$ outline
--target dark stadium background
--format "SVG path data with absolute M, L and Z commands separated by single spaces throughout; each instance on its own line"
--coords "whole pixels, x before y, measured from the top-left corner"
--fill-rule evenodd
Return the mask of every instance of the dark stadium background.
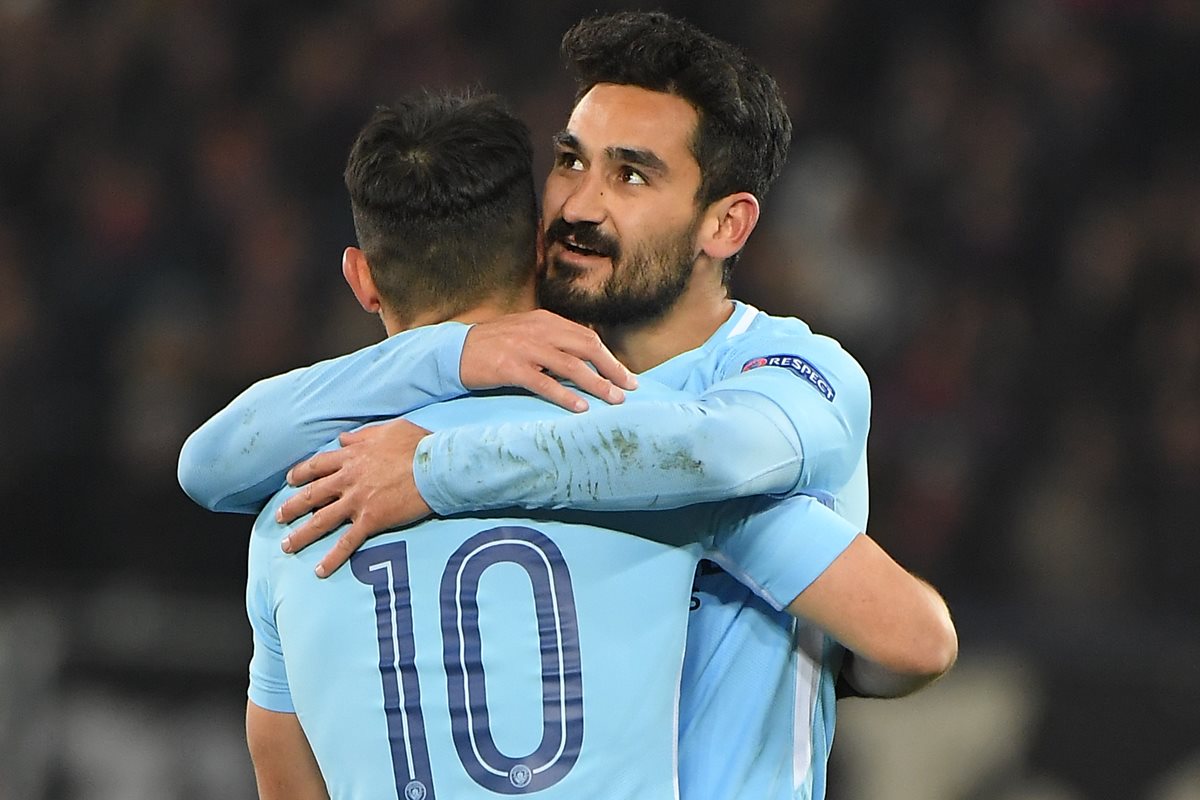
M 960 625 L 961 663 L 943 683 L 905 702 L 841 704 L 830 800 L 1196 800 L 1200 793 L 1200 279 L 1200 5 L 1190 0 L 992 0 L 980 2 L 662 2 L 661 6 L 743 46 L 782 82 L 796 128 L 788 172 L 766 199 L 764 218 L 737 270 L 736 294 L 770 312 L 796 315 L 837 338 L 864 363 L 873 383 L 872 532 L 902 563 L 943 589 Z M 353 237 L 340 174 L 352 136 L 374 103 L 421 85 L 477 85 L 505 94 L 533 128 L 545 170 L 551 134 L 564 122 L 572 92 L 557 58 L 558 36 L 596 2 L 288 2 L 0 1 L 0 466 L 4 575 L 0 582 L 0 800 L 238 798 L 253 792 L 241 731 L 249 632 L 241 610 L 247 519 L 203 514 L 176 487 L 175 458 L 184 435 L 252 380 L 371 342 L 382 333 L 343 289 L 338 258 Z

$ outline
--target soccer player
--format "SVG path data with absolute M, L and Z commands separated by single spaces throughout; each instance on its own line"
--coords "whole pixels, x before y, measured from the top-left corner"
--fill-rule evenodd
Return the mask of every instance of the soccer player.
M 697 559 L 706 547 L 740 568 L 774 604 L 821 619 L 886 662 L 900 664 L 913 657 L 911 618 L 921 618 L 935 637 L 945 622 L 930 592 L 845 521 L 807 496 L 779 503 L 757 500 L 653 514 L 458 517 L 386 533 L 323 582 L 312 573 L 318 552 L 283 554 L 275 511 L 296 489 L 280 491 L 258 518 L 251 536 L 247 604 L 255 636 L 246 731 L 263 798 L 358 797 L 463 797 L 537 793 L 544 797 L 675 797 L 675 707 L 686 625 L 686 596 Z M 406 329 L 443 320 L 480 321 L 532 305 L 535 221 L 527 130 L 489 99 L 425 96 L 377 113 L 356 142 L 347 171 L 361 244 L 346 253 L 343 272 L 363 307 L 379 313 L 391 338 L 418 342 L 430 328 Z M 493 415 L 506 420 L 538 419 L 555 407 L 508 392 L 447 402 L 414 413 L 432 429 Z M 648 381 L 632 397 L 673 394 Z M 901 626 L 887 617 L 910 605 L 918 610 Z
M 727 298 L 728 271 L 757 221 L 760 201 L 783 162 L 791 127 L 773 80 L 730 46 L 663 14 L 626 13 L 582 22 L 564 37 L 564 52 L 580 77 L 580 96 L 562 135 L 543 201 L 550 258 L 538 295 L 544 305 L 594 325 L 621 359 L 645 375 L 699 394 L 699 399 L 595 410 L 587 415 L 523 425 L 477 425 L 433 434 L 403 423 L 373 427 L 345 439 L 346 447 L 295 468 L 293 481 L 317 480 L 282 506 L 284 520 L 330 502 L 289 537 L 298 549 L 348 518 L 355 521 L 321 565 L 327 572 L 379 527 L 418 518 L 433 508 L 442 513 L 517 503 L 526 507 L 661 508 L 740 495 L 805 493 L 823 499 L 861 530 L 867 520 L 865 446 L 869 412 L 867 381 L 855 361 L 830 339 L 814 335 L 799 320 L 774 318 Z M 721 571 L 707 570 L 697 577 L 696 608 L 690 623 L 681 713 L 681 782 L 685 797 L 820 797 L 833 723 L 833 683 L 839 671 L 853 692 L 884 696 L 908 692 L 930 677 L 880 669 L 861 651 L 840 665 L 847 642 L 783 616 Z M 288 414 L 248 459 L 239 455 L 249 430 L 235 422 L 255 403 L 242 399 L 197 432 L 196 447 L 230 454 L 197 461 L 214 466 L 193 490 L 208 507 L 254 507 L 264 496 L 244 490 L 313 450 L 321 439 L 290 427 Z M 466 338 L 437 349 L 438 393 L 454 394 L 452 366 L 461 349 L 461 369 L 482 357 L 507 358 L 502 332 L 530 324 L 527 319 L 476 325 Z M 369 352 L 336 363 L 341 375 L 367 362 L 394 394 L 419 374 L 399 349 Z M 306 392 L 306 414 L 328 422 L 345 413 L 336 395 Z M 256 388 L 264 398 L 295 384 L 286 380 Z M 304 374 L 319 385 L 329 366 Z

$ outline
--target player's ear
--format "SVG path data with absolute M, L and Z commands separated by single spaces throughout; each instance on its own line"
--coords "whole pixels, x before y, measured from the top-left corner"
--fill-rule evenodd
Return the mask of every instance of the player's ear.
M 380 296 L 370 272 L 369 266 L 365 253 L 357 247 L 347 247 L 343 254 L 342 267 L 343 275 L 363 310 L 375 314 L 380 313 L 381 307 Z
M 706 212 L 704 223 L 701 227 L 700 249 L 707 255 L 716 260 L 727 259 L 740 251 L 758 222 L 760 212 L 758 199 L 750 192 L 737 192 L 715 201 Z

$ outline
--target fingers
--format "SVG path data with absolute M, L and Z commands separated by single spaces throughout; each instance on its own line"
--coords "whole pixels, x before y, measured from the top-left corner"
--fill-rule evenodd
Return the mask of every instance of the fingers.
M 368 537 L 366 530 L 357 525 L 352 525 L 339 537 L 323 559 L 318 564 L 314 571 L 318 578 L 325 578 L 343 565 L 364 542 Z
M 565 351 L 554 346 L 539 345 L 528 349 L 522 362 L 504 366 L 511 379 L 508 384 L 523 387 L 546 399 L 571 411 L 585 411 L 588 407 L 588 401 L 570 388 L 564 387 L 556 378 L 571 382 L 585 392 L 613 404 L 621 403 L 626 398 L 623 389 L 590 367 L 588 361 L 575 354 Z M 620 372 L 632 378 L 632 374 L 610 356 Z
M 276 512 L 276 521 L 283 524 L 287 524 L 297 519 L 312 510 L 328 505 L 341 496 L 341 487 L 334 474 L 306 483 L 303 488 L 285 501 Z
M 589 335 L 584 339 L 582 351 L 576 353 L 580 358 L 590 362 L 596 369 L 599 375 L 616 387 L 628 390 L 637 389 L 637 377 L 621 363 L 602 342 L 597 334 L 589 329 L 585 329 Z M 601 393 L 597 396 L 606 396 Z
M 315 510 L 310 519 L 283 539 L 281 543 L 281 548 L 284 552 L 293 553 L 301 550 L 334 530 L 350 518 L 350 509 L 347 501 L 340 500 Z
M 586 408 L 586 402 L 570 391 L 559 391 L 537 376 L 546 373 L 574 382 L 583 390 L 614 403 L 624 400 L 622 390 L 636 389 L 637 379 L 608 349 L 593 330 L 543 310 L 510 316 L 474 326 L 467 336 L 460 365 L 460 379 L 470 390 L 499 386 L 523 386 L 568 409 L 577 411 Z M 574 402 L 567 402 L 568 397 L 575 398 Z
M 289 481 L 301 487 L 276 511 L 276 520 L 283 525 L 295 522 L 311 512 L 311 516 L 282 539 L 281 550 L 294 554 L 348 522 L 352 523 L 339 537 L 332 550 L 322 561 L 318 576 L 323 577 L 339 567 L 369 537 L 390 528 L 408 524 L 429 515 L 432 511 L 415 489 L 411 475 L 412 454 L 418 443 L 430 431 L 406 421 L 398 420 L 342 435 L 342 450 L 319 454 L 296 466 L 289 474 Z M 567 391 L 548 376 L 538 373 L 538 377 L 553 384 L 561 392 Z
M 564 386 L 548 374 L 538 371 L 529 371 L 527 379 L 517 384 L 539 396 L 569 411 L 578 412 L 586 411 L 588 407 L 587 401 L 582 397 Z
M 600 390 L 593 393 L 598 396 L 608 398 L 610 394 L 609 388 L 633 390 L 637 388 L 637 379 L 610 351 L 595 331 L 579 324 L 567 321 L 548 312 L 540 312 L 548 318 L 566 326 L 538 338 L 550 348 L 534 355 L 540 366 L 551 371 L 560 377 L 575 381 L 586 390 L 585 381 Z M 594 373 L 585 362 L 589 362 L 596 368 Z
M 335 450 L 315 455 L 295 465 L 287 474 L 286 478 L 289 485 L 300 486 L 333 473 L 340 469 L 345 458 L 345 451 Z
M 335 542 L 324 558 L 320 561 L 314 571 L 318 578 L 325 578 L 346 562 L 368 537 L 366 529 L 358 525 L 351 525 Z M 315 519 L 307 523 L 284 540 L 284 552 L 295 552 L 325 535 L 328 531 L 317 532 L 321 526 L 314 527 Z
M 362 441 L 370 436 L 374 429 L 370 425 L 356 430 L 341 433 L 339 436 L 339 444 L 345 447 Z

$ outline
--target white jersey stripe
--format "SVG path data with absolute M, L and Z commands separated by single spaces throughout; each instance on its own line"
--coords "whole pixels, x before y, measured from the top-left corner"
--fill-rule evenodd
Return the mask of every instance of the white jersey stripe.
M 800 654 L 796 661 L 795 704 L 793 718 L 793 767 L 792 771 L 793 791 L 797 792 L 811 779 L 813 755 L 813 720 L 823 667 L 822 656 L 825 635 L 817 628 L 801 623 L 795 623 L 796 647 Z
M 744 303 L 740 317 L 730 331 L 727 338 L 731 339 L 746 332 L 754 320 L 760 312 L 754 307 Z

